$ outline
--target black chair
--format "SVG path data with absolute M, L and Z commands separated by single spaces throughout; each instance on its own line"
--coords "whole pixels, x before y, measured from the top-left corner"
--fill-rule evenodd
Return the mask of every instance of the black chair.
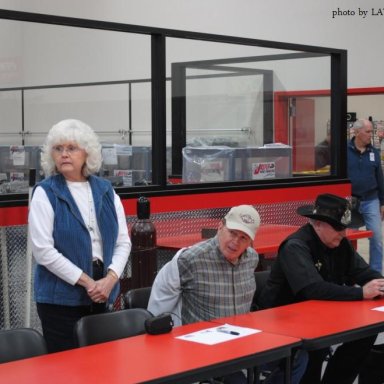
M 151 287 L 143 287 L 141 288 L 137 288 L 129 290 L 124 296 L 125 308 L 142 308 L 146 309 L 147 308 L 150 295 L 151 291 Z
M 1 330 L 0 333 L 0 363 L 3 363 L 26 358 L 42 355 L 48 353 L 46 343 L 42 335 L 34 329 L 30 328 L 17 328 L 19 329 Z
M 145 320 L 152 317 L 151 313 L 145 309 L 141 308 L 133 308 L 117 311 L 91 315 L 83 317 L 76 323 L 74 332 L 80 347 L 100 343 L 120 339 L 146 333 L 144 324 Z
M 256 286 L 256 290 L 253 299 L 251 307 L 251 311 L 255 311 L 259 309 L 258 302 L 258 298 L 268 279 L 270 274 L 270 270 L 264 270 L 260 271 L 255 271 L 254 276 L 255 276 Z

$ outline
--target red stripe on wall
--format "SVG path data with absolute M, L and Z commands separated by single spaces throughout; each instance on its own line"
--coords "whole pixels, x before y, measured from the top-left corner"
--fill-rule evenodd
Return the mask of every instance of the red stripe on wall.
M 332 193 L 343 197 L 350 196 L 351 192 L 350 184 L 339 184 L 335 185 L 328 185 L 287 188 L 282 188 L 259 190 L 236 191 L 215 193 L 207 193 L 184 195 L 152 197 L 149 198 L 151 205 L 151 213 L 158 213 L 195 210 L 230 207 L 235 205 L 244 204 L 251 204 L 255 205 L 276 203 L 305 200 L 314 200 L 318 194 L 325 193 Z M 23 225 L 27 225 L 28 207 L 23 206 L 21 207 L 8 207 L 0 208 L 0 227 L 8 226 Z M 136 215 L 136 205 L 137 199 L 122 199 L 126 215 Z
M 28 208 L 28 207 L 23 206 L 21 206 L 16 207 L 8 207 L 0 208 L 0 227 L 7 226 L 23 225 L 27 224 Z

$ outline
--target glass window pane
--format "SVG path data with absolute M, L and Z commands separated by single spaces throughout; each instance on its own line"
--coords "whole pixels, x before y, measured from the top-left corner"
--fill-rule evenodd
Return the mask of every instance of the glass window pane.
M 128 88 L 129 84 L 104 84 L 106 85 L 75 87 L 77 86 L 34 89 L 24 91 L 24 105 L 25 129 L 28 133 L 26 136 L 26 143 L 32 145 L 39 145 L 44 141 L 46 134 L 50 127 L 59 121 L 64 119 L 71 118 L 82 120 L 92 127 L 97 133 L 101 141 L 105 141 L 115 143 L 124 143 L 128 142 L 128 135 L 125 133 L 129 131 Z
M 151 173 L 151 89 L 150 85 L 151 71 L 151 37 L 148 35 L 35 23 L 0 20 L 0 39 L 2 48 L 0 66 L 0 111 L 6 112 L 0 126 L 1 144 L 23 145 L 27 154 L 42 144 L 48 131 L 52 125 L 63 119 L 74 118 L 82 120 L 93 128 L 98 134 L 103 144 L 113 148 L 117 161 L 104 165 L 100 173 L 116 181 L 115 185 L 133 185 L 144 178 L 147 183 Z M 22 171 L 27 181 L 29 168 L 39 166 L 26 160 Z M 137 172 L 139 177 L 126 175 Z M 38 157 L 34 156 L 35 162 L 39 162 Z M 5 158 L 9 156 L 7 147 Z M 136 83 L 141 85 L 133 89 Z M 137 160 L 141 156 L 146 160 Z M 10 172 L 6 172 L 9 180 Z M 138 166 L 138 173 L 134 168 Z
M 315 170 L 315 148 L 320 130 L 324 132 L 324 125 L 330 118 L 330 56 L 270 48 L 201 41 L 193 41 L 177 39 L 167 39 L 167 74 L 172 78 L 172 108 L 178 108 L 173 113 L 172 127 L 174 140 L 178 133 L 185 129 L 185 140 L 182 132 L 179 139 L 183 156 L 182 174 L 184 183 L 274 179 L 318 174 Z M 327 98 L 314 98 L 319 94 L 328 94 Z
M 1 118 L 0 129 L 1 145 L 22 145 L 22 116 L 21 112 L 22 104 L 22 93 L 19 91 L 5 91 L 0 93 L 0 114 Z

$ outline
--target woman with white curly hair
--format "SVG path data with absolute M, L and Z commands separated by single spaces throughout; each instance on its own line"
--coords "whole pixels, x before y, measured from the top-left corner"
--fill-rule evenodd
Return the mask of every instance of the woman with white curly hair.
M 29 229 L 33 255 L 37 263 L 34 286 L 36 306 L 49 352 L 54 352 L 73 348 L 77 346 L 73 331 L 75 323 L 82 317 L 89 314 L 104 312 L 109 305 L 113 304 L 119 292 L 119 277 L 122 273 L 127 262 L 131 247 L 124 210 L 120 199 L 113 189 L 110 182 L 95 175 L 100 169 L 102 160 L 100 143 L 96 134 L 89 126 L 79 120 L 70 119 L 59 122 L 49 130 L 41 156 L 41 164 L 46 177 L 34 189 L 29 212 Z

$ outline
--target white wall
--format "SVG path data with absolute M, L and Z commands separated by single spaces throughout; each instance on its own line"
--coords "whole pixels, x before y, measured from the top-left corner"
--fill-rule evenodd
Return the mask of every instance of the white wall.
M 361 0 L 320 1 L 316 0 L 234 0 L 64 0 L 0 0 L 0 8 L 5 9 L 102 20 L 132 24 L 219 34 L 344 49 L 348 49 L 348 88 L 384 86 L 384 72 L 382 68 L 384 52 L 381 48 L 384 29 L 384 15 L 379 15 L 383 5 L 381 0 L 370 1 L 369 7 Z M 0 64 L 4 65 L 6 58 L 22 56 L 27 65 L 21 66 L 20 85 L 35 85 L 110 80 L 130 78 L 149 78 L 150 66 L 143 68 L 143 63 L 149 63 L 148 57 L 150 40 L 148 36 L 118 34 L 95 31 L 82 31 L 81 40 L 74 30 L 65 29 L 66 43 L 63 51 L 57 36 L 61 31 L 56 27 L 42 26 L 29 24 L 25 34 L 10 28 L 10 33 L 0 36 L 1 48 Z M 326 89 L 320 67 L 309 73 L 308 58 L 304 67 L 300 69 L 296 60 L 291 69 L 286 61 L 278 73 L 284 78 L 282 89 Z M 192 60 L 201 48 L 199 42 L 189 41 L 181 45 L 177 38 L 167 42 L 168 60 L 183 61 Z M 371 115 L 377 120 L 383 120 L 381 99 L 375 95 L 374 100 L 348 98 L 348 111 L 357 111 L 359 117 Z M 327 100 L 324 113 L 319 109 L 316 124 L 316 142 L 324 137 L 326 119 L 329 115 Z M 80 58 L 87 57 L 87 63 L 64 71 L 57 63 L 64 63 L 68 52 Z M 148 132 L 150 124 L 150 105 L 148 104 L 139 115 L 135 115 L 135 128 L 143 124 L 142 131 Z M 0 128 L 7 131 L 20 124 L 16 113 L 16 118 Z M 105 130 L 102 117 L 98 116 L 94 125 L 101 125 L 100 131 Z M 280 89 L 279 78 L 275 78 L 274 89 Z M 359 10 L 369 11 L 365 18 L 359 15 Z M 39 65 L 43 60 L 45 69 L 39 72 Z M 18 46 L 24 50 L 23 54 L 14 51 Z M 144 136 L 135 136 L 140 145 Z M 231 46 L 229 56 L 233 58 L 233 49 L 238 49 Z M 272 64 L 278 67 L 279 63 L 268 63 L 268 70 Z M 110 119 L 109 115 L 102 111 L 106 120 Z M 244 47 L 238 47 L 241 57 L 243 51 Z M 44 39 L 36 39 L 41 32 Z M 120 119 L 121 123 L 125 127 L 125 119 Z M 8 136 L 9 141 L 15 140 L 13 136 Z M 45 41 L 47 45 L 40 45 L 41 40 Z M 207 49 L 206 41 L 201 47 Z M 51 29 L 56 33 L 46 34 Z M 333 12 L 345 14 L 335 16 Z M 104 59 L 114 56 L 115 60 Z M 212 43 L 212 50 L 218 48 Z M 24 83 L 25 79 L 33 83 Z M 300 78 L 303 83 L 298 86 Z M 108 77 L 102 78 L 106 72 Z
M 384 102 L 384 95 L 366 95 L 348 96 L 348 112 L 356 112 L 358 118 L 367 118 L 372 115 L 373 120 L 384 120 L 384 108 L 383 110 Z
M 353 0 L 326 1 L 312 0 L 184 0 L 35 0 L 0 0 L 0 8 L 65 16 L 105 20 L 133 24 L 220 34 L 303 44 L 323 46 L 348 50 L 348 88 L 384 86 L 384 72 L 381 67 L 384 60 L 384 52 L 381 48 L 384 29 L 384 16 L 377 15 L 383 6 L 382 0 L 372 0 L 368 2 Z M 366 17 L 359 16 L 359 9 L 369 11 Z M 333 17 L 331 13 L 339 11 L 346 15 Z

